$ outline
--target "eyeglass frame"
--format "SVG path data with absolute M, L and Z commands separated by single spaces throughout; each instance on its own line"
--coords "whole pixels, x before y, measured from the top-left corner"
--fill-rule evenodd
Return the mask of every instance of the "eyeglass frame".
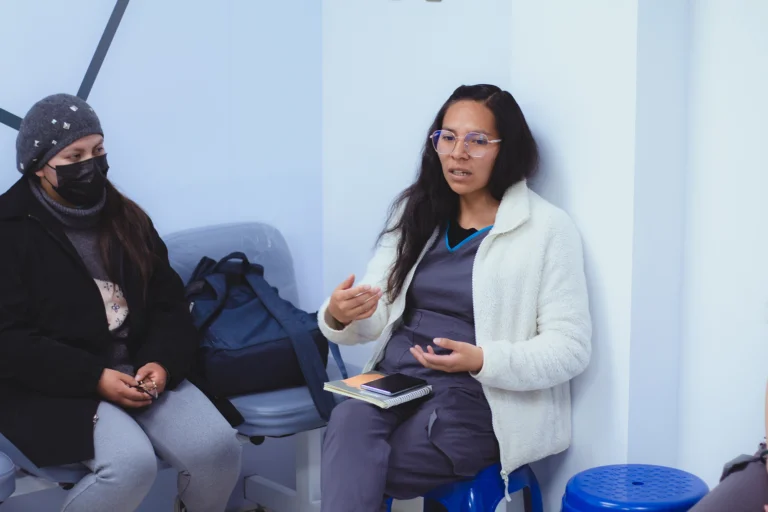
M 451 130 L 447 129 L 437 129 L 429 137 L 432 143 L 433 147 L 437 154 L 442 155 L 447 155 L 454 152 L 459 138 L 457 134 Z M 452 150 L 446 153 L 440 153 L 437 149 L 437 144 L 435 141 L 435 135 L 441 132 L 447 132 L 453 134 L 456 138 Z M 483 158 L 487 152 L 487 148 L 485 148 L 485 152 L 481 155 L 475 156 L 470 153 L 467 138 L 471 135 L 480 135 L 486 138 L 489 144 L 494 144 L 499 143 L 504 139 L 498 139 L 490 140 L 487 134 L 480 132 L 476 132 L 472 131 L 467 133 L 464 137 L 464 147 L 466 154 L 472 158 Z

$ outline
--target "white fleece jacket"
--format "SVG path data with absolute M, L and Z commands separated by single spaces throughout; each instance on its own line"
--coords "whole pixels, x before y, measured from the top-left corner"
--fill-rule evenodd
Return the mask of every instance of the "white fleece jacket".
M 477 345 L 483 349 L 484 363 L 481 371 L 474 376 L 482 385 L 492 412 L 494 430 L 500 446 L 503 478 L 520 466 L 562 451 L 569 447 L 571 431 L 570 380 L 586 369 L 591 353 L 591 325 L 580 237 L 570 217 L 530 190 L 524 181 L 510 188 L 503 198 L 493 227 L 478 249 L 473 268 L 473 299 Z M 319 311 L 320 328 L 328 339 L 339 344 L 350 345 L 380 340 L 364 371 L 372 369 L 381 359 L 392 332 L 400 324 L 405 308 L 405 291 L 392 302 L 387 299 L 386 284 L 389 270 L 394 261 L 397 238 L 393 235 L 381 241 L 361 283 L 381 287 L 385 292 L 373 317 L 352 323 L 342 330 L 335 330 L 324 321 L 329 299 Z M 408 290 L 415 268 L 408 275 L 404 288 Z

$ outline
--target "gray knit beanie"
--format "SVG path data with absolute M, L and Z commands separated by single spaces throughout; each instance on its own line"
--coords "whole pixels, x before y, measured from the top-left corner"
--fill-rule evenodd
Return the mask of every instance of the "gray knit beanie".
M 61 150 L 81 138 L 93 134 L 103 134 L 99 119 L 92 108 L 83 99 L 67 94 L 55 94 L 42 99 L 31 108 L 22 121 L 16 141 L 17 157 L 17 169 L 24 174 L 38 171 Z

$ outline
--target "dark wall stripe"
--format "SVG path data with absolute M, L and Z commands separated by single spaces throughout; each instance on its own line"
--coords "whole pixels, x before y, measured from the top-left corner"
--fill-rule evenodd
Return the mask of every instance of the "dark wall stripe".
M 5 110 L 0 108 L 0 123 L 8 126 L 14 129 L 18 130 L 20 126 L 22 119 L 19 117 Z
M 130 0 L 117 0 L 115 7 L 110 17 L 79 89 L 77 96 L 85 100 L 87 100 L 110 46 L 125 11 Z M 0 108 L 0 123 L 17 130 L 19 129 L 22 119 L 16 115 Z
M 87 100 L 114 37 L 124 13 L 130 0 L 117 0 L 117 2 L 94 54 L 77 94 L 78 97 Z

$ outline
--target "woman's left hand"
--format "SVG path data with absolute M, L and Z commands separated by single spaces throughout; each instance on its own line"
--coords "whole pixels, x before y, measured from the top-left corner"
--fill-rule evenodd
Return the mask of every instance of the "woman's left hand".
M 167 372 L 159 363 L 148 363 L 138 370 L 135 378 L 137 382 L 142 383 L 149 384 L 148 392 L 153 390 L 150 389 L 153 384 L 155 388 L 154 391 L 159 395 L 164 392 L 167 382 Z
M 426 352 L 418 345 L 410 349 L 415 358 L 426 368 L 452 373 L 467 372 L 477 373 L 482 369 L 484 360 L 482 349 L 470 343 L 451 340 L 443 338 L 433 340 L 440 347 L 451 351 L 451 354 L 441 355 L 437 355 L 429 345 Z

